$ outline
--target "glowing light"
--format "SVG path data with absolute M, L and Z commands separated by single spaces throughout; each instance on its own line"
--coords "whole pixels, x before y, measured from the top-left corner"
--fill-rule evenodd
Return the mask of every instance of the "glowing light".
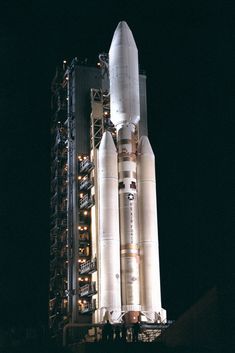
M 63 63 L 66 64 L 68 62 L 65 60 L 63 60 Z
M 84 211 L 84 215 L 87 215 L 89 213 L 86 211 Z

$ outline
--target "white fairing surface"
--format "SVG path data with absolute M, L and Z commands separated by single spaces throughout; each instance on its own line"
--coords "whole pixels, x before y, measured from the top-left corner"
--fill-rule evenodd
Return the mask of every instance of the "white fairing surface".
M 114 34 L 109 53 L 109 73 L 110 77 L 111 115 L 111 119 L 115 126 L 116 126 L 124 122 L 128 123 L 137 124 L 140 118 L 139 95 L 139 79 L 138 56 L 138 52 L 132 33 L 125 21 L 121 21 L 117 27 Z

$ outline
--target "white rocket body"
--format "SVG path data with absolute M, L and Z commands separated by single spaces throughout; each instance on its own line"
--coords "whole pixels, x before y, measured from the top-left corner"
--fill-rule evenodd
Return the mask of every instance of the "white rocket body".
M 110 97 L 111 119 L 117 129 L 117 142 L 118 162 L 115 161 L 117 157 L 112 146 L 113 156 L 107 163 L 108 144 L 104 153 L 104 140 L 107 140 L 107 132 L 103 136 L 99 151 L 99 172 L 101 185 L 99 189 L 100 217 L 100 260 L 102 264 L 100 268 L 100 280 L 105 282 L 101 286 L 100 295 L 102 306 L 107 308 L 110 313 L 115 305 L 117 314 L 121 310 L 125 317 L 126 322 L 137 322 L 142 314 L 148 322 L 155 322 L 162 315 L 161 322 L 165 317 L 165 310 L 161 308 L 160 278 L 159 265 L 156 198 L 155 165 L 154 156 L 147 137 L 142 137 L 138 148 L 137 128 L 140 118 L 139 85 L 138 52 L 133 36 L 126 22 L 120 22 L 114 34 L 109 53 Z M 115 285 L 110 281 L 118 271 L 117 261 L 120 261 L 120 274 L 121 282 L 114 281 Z M 104 172 L 104 168 L 111 168 L 113 172 L 112 177 L 115 182 L 111 183 L 109 172 Z M 109 176 L 103 178 L 105 173 Z M 119 196 L 117 202 L 117 192 Z M 116 162 L 117 173 L 115 167 Z
M 111 119 L 117 130 L 118 165 L 119 179 L 119 206 L 120 228 L 121 252 L 121 287 L 122 309 L 126 314 L 126 320 L 132 322 L 138 321 L 140 309 L 140 283 L 139 260 L 138 208 L 138 203 L 136 189 L 137 182 L 136 179 L 136 148 L 137 148 L 135 135 L 136 131 L 136 124 L 138 124 L 140 118 L 139 87 L 138 51 L 132 34 L 129 28 L 125 22 L 120 22 L 114 34 L 109 53 L 110 98 Z

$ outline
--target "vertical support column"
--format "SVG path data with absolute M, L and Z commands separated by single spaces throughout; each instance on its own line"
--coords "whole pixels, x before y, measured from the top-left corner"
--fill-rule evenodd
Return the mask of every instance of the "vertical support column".
M 67 225 L 68 232 L 67 236 L 68 260 L 68 312 L 70 319 L 73 323 L 77 321 L 78 311 L 78 282 L 77 284 L 78 266 L 77 260 L 78 256 L 78 241 L 77 218 L 77 206 L 78 208 L 77 191 L 78 187 L 77 180 L 77 169 L 78 167 L 76 150 L 75 129 L 76 129 L 74 115 L 74 104 L 73 106 L 75 89 L 74 84 L 73 69 L 69 70 L 68 83 L 68 201 L 67 205 L 68 219 L 68 227 Z

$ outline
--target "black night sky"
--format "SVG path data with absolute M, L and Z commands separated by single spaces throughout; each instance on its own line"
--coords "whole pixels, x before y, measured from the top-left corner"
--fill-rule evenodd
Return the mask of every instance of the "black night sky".
M 139 51 L 140 68 L 147 72 L 148 113 L 149 135 L 156 156 L 157 170 L 159 233 L 163 307 L 168 309 L 168 319 L 175 319 L 210 288 L 216 285 L 221 289 L 222 297 L 229 307 L 232 268 L 230 263 L 232 222 L 232 120 L 234 109 L 231 102 L 234 79 L 234 50 L 232 53 L 232 30 L 233 16 L 232 1 L 184 1 L 162 0 L 153 2 L 147 1 L 59 1 L 1 2 L 0 46 L 1 66 L 0 90 L 1 134 L 1 198 L 0 215 L 1 263 L 0 268 L 1 320 L 10 325 L 33 325 L 47 321 L 47 309 L 49 254 L 50 129 L 50 85 L 57 64 L 77 56 L 81 61 L 88 57 L 88 64 L 95 66 L 99 52 L 108 52 L 114 30 L 120 20 L 125 20 L 133 32 Z

